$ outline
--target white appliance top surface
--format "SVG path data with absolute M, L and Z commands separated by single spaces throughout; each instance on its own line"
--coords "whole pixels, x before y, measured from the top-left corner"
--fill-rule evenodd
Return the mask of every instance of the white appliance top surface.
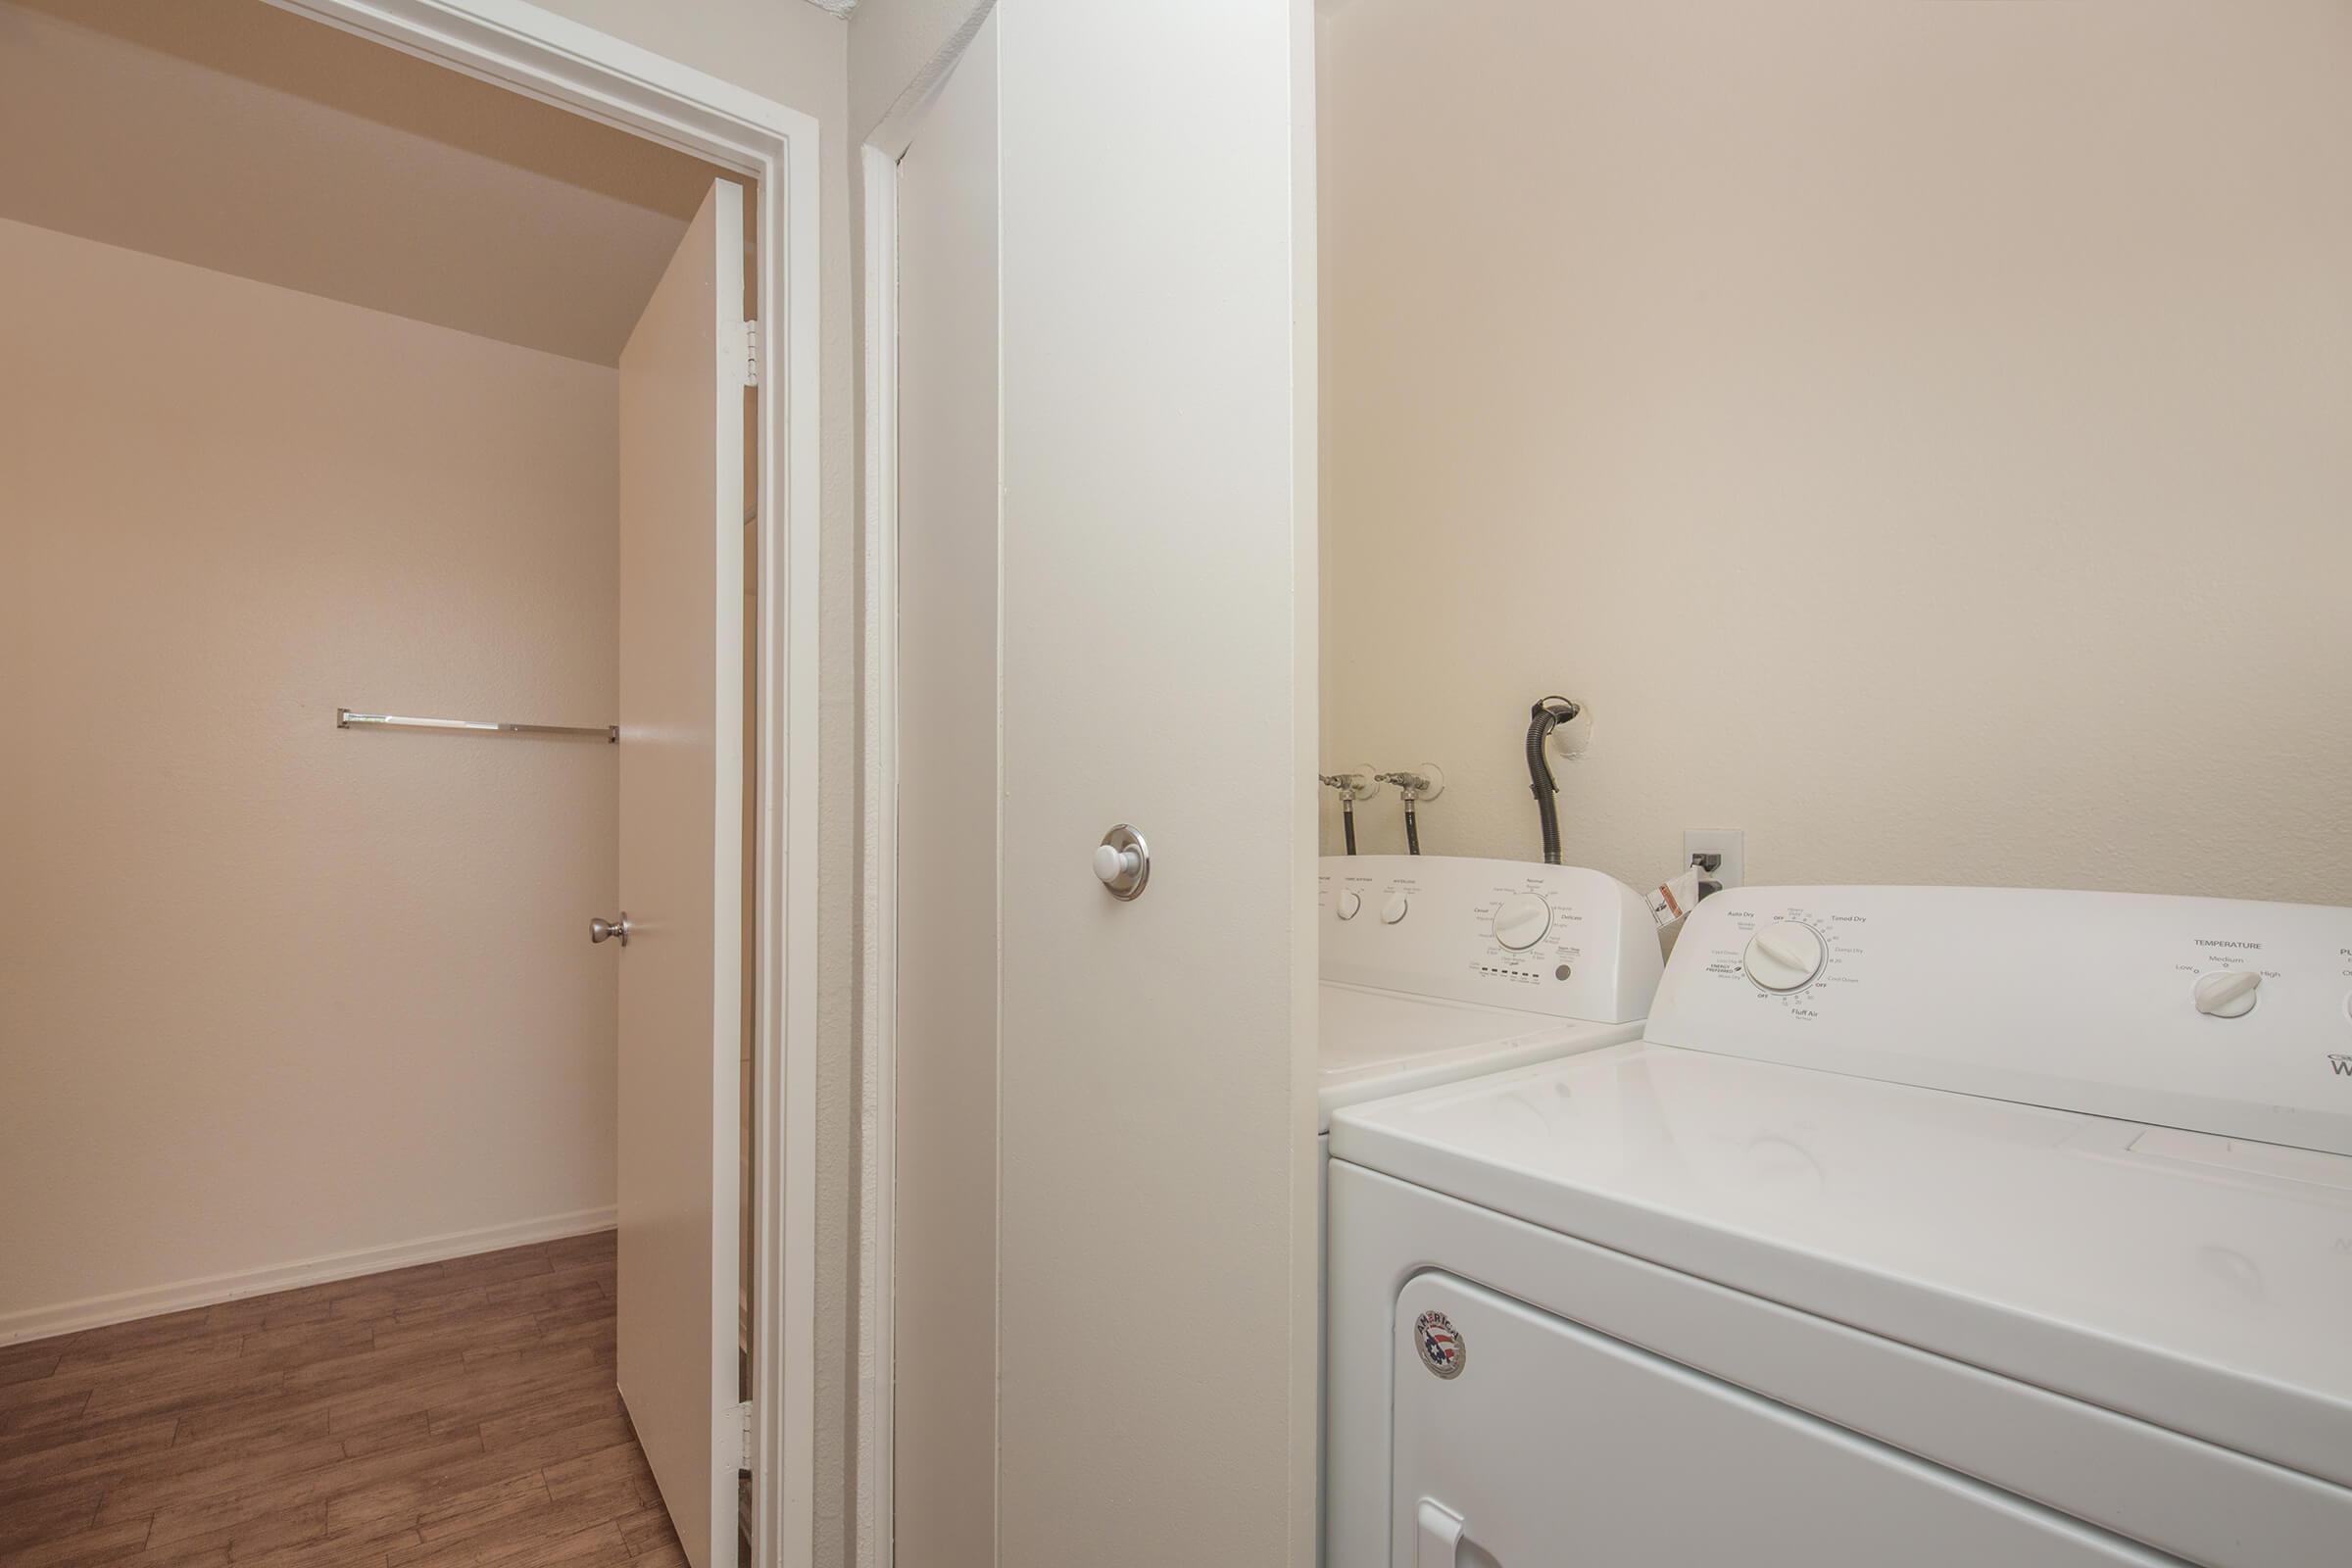
M 1336 1107 L 1638 1038 L 1642 1025 L 1594 1023 L 1328 982 L 1319 991 L 1318 1112 L 1323 1127 Z
M 1641 1042 L 1345 1109 L 1332 1120 L 1331 1154 L 1556 1231 L 2352 1486 L 2352 1157 Z

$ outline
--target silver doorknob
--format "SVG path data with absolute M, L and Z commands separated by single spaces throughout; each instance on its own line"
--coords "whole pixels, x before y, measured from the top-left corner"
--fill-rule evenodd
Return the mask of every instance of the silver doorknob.
M 627 914 L 623 910 L 614 921 L 609 922 L 601 918 L 591 918 L 591 943 L 601 943 L 615 937 L 623 948 L 627 947 L 631 928 Z
M 1098 878 L 1114 897 L 1128 902 L 1139 896 L 1148 882 L 1151 868 L 1149 849 L 1141 835 L 1123 822 L 1110 829 L 1093 855 L 1093 867 Z

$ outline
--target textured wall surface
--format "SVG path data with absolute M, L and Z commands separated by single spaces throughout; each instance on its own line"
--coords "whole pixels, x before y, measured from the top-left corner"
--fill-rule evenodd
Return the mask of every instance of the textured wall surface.
M 615 717 L 615 390 L 613 370 L 14 223 L 0 225 L 0 1315 L 607 1206 L 613 1200 L 615 967 L 581 926 L 615 896 L 615 750 L 591 741 L 336 729 L 336 707 L 595 725 Z
M 1645 886 L 1673 869 L 1685 826 L 1743 826 L 1751 880 L 2021 884 L 2351 901 L 2352 656 L 2352 293 L 2351 8 L 2327 0 L 2219 9 L 2188 0 L 1997 6 L 1800 1 L 1773 6 L 1353 2 L 1325 20 L 1322 43 L 1327 763 L 1439 761 L 1450 785 L 1420 818 L 1426 851 L 1535 858 L 1538 838 L 1519 750 L 1529 702 L 1555 689 L 1590 701 L 1597 723 L 1591 758 L 1560 772 L 1565 856 Z M 1359 813 L 1366 850 L 1402 847 L 1394 795 Z

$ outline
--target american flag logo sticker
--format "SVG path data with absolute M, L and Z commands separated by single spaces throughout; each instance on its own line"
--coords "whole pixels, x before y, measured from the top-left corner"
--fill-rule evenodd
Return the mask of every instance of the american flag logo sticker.
M 1447 1316 L 1441 1311 L 1429 1310 L 1420 1314 L 1414 1326 L 1414 1338 L 1421 1361 L 1436 1376 L 1448 1380 L 1459 1376 L 1463 1368 L 1466 1353 L 1462 1339 Z

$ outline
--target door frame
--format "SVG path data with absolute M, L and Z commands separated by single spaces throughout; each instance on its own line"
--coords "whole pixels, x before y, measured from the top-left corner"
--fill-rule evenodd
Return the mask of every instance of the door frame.
M 860 1183 L 858 1343 L 869 1348 L 854 1394 L 859 1438 L 854 1530 L 860 1568 L 891 1568 L 895 1560 L 895 1180 L 898 1053 L 898 853 L 899 386 L 898 372 L 899 167 L 931 103 L 996 7 L 995 0 L 965 0 L 966 15 L 868 135 L 860 150 L 862 220 L 862 532 L 864 570 L 863 782 L 865 857 L 861 890 L 862 1017 L 860 1099 L 869 1107 Z
M 856 1529 L 860 1568 L 891 1568 L 895 1561 L 895 1181 L 898 1052 L 898 648 L 899 590 L 898 381 L 898 152 L 869 142 L 861 149 L 863 219 L 863 535 L 865 569 L 864 787 L 866 854 L 862 892 L 863 1004 L 861 1101 L 871 1108 L 861 1185 L 859 1340 L 872 1349 L 856 1393 L 860 1437 Z
M 519 0 L 268 0 L 270 4 L 704 159 L 758 180 L 758 370 L 759 684 L 764 710 L 758 752 L 755 1041 L 753 1430 L 754 1561 L 761 1568 L 800 1568 L 813 1553 L 815 1169 L 819 471 L 819 128 L 815 117 Z

